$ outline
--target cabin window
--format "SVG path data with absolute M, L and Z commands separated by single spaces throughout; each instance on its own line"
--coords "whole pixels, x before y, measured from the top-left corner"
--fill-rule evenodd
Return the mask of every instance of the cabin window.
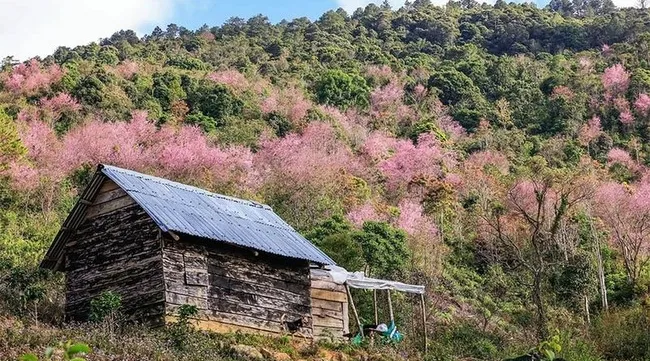
M 185 277 L 185 284 L 191 286 L 196 286 L 207 287 L 209 283 L 209 280 L 207 268 L 207 257 L 204 255 L 194 253 L 190 254 L 183 254 Z

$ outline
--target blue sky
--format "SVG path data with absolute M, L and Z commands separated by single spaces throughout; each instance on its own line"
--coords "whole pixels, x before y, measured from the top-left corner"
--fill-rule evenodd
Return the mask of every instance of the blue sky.
M 190 29 L 196 29 L 206 23 L 211 26 L 221 24 L 228 19 L 235 16 L 247 18 L 260 14 L 265 14 L 274 24 L 284 19 L 292 19 L 305 16 L 313 19 L 317 18 L 327 10 L 339 8 L 339 4 L 333 0 L 282 0 L 278 1 L 260 0 L 218 1 L 206 1 L 196 4 L 178 3 L 170 21 Z

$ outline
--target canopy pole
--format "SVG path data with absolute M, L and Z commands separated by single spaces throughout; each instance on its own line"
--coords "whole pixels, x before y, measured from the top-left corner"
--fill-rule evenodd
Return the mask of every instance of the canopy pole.
M 359 332 L 362 338 L 364 337 L 363 327 L 362 326 L 359 318 L 358 313 L 353 300 L 349 287 L 346 282 L 346 290 L 349 300 L 351 306 L 356 319 L 359 330 Z
M 395 324 L 394 323 L 394 318 L 393 307 L 391 298 L 391 294 L 390 289 L 388 291 L 387 289 L 389 307 L 390 319 L 391 323 Z
M 427 355 L 428 351 L 427 326 L 426 328 L 426 310 L 424 294 L 421 294 L 421 303 L 422 315 L 423 329 L 424 349 L 425 356 Z
M 376 289 L 373 289 L 373 301 L 374 313 L 375 325 L 379 324 L 378 323 L 378 317 L 377 298 L 377 293 Z

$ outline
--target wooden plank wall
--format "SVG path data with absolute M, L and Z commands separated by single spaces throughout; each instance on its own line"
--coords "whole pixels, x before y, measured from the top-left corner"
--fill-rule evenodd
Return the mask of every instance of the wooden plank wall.
M 344 286 L 334 283 L 327 273 L 321 270 L 311 270 L 311 300 L 314 338 L 328 338 L 341 339 L 349 330 L 348 304 L 346 291 Z
M 122 313 L 129 319 L 155 324 L 163 322 L 164 306 L 164 290 L 162 266 L 162 256 L 159 229 L 141 207 L 112 181 L 108 180 L 103 184 L 92 205 L 88 208 L 85 221 L 78 227 L 76 235 L 66 244 L 66 319 L 83 321 L 88 319 L 91 300 L 109 289 L 122 295 Z
M 179 242 L 164 236 L 163 262 L 164 266 L 167 309 L 168 320 L 172 320 L 178 307 L 184 304 L 196 305 L 200 311 L 198 327 L 219 332 L 227 332 L 238 331 L 278 335 L 288 333 L 305 337 L 312 337 L 312 323 L 311 319 L 309 265 L 307 261 L 292 261 L 285 258 L 264 254 L 256 255 L 252 250 L 235 247 L 222 242 L 191 240 L 187 236 Z M 295 324 L 297 328 L 294 333 L 289 331 L 287 323 Z

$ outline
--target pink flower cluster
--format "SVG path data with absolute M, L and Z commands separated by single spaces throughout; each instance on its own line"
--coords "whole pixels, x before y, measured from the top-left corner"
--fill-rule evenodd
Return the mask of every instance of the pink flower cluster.
M 252 153 L 246 148 L 234 147 L 226 149 L 211 146 L 204 134 L 197 127 L 182 127 L 178 129 L 167 127 L 157 128 L 154 123 L 147 120 L 145 112 L 134 112 L 130 122 L 112 122 L 93 121 L 73 129 L 60 139 L 56 137 L 51 127 L 39 120 L 21 124 L 21 138 L 28 151 L 29 163 L 13 164 L 11 176 L 16 186 L 27 188 L 35 188 L 42 179 L 57 182 L 83 165 L 95 165 L 99 163 L 106 163 L 142 171 L 155 171 L 160 175 L 194 182 L 198 179 L 212 182 L 220 186 L 228 184 L 245 184 L 247 176 L 252 165 Z M 27 178 L 15 178 L 20 174 L 32 174 L 37 170 L 40 177 L 30 178 L 29 185 L 25 184 Z
M 409 199 L 405 199 L 400 202 L 399 207 L 399 217 L 397 221 L 397 226 L 402 229 L 410 235 L 416 237 L 427 238 L 431 238 L 438 233 L 438 228 L 430 217 L 424 214 L 424 209 L 420 203 Z
M 333 128 L 326 123 L 314 122 L 306 126 L 301 133 L 293 133 L 281 138 L 272 138 L 267 136 L 260 143 L 260 149 L 256 152 L 254 162 L 256 187 L 270 187 L 274 192 L 289 193 L 297 204 L 306 204 L 310 207 L 317 202 L 315 198 L 341 194 L 346 186 L 348 177 L 359 173 L 359 164 L 348 147 L 339 140 Z
M 608 68 L 607 67 L 601 77 L 601 80 L 607 94 L 614 96 L 624 93 L 628 89 L 630 78 L 629 74 L 621 64 L 616 64 Z
M 48 67 L 41 67 L 41 64 L 33 58 L 30 62 L 17 65 L 6 79 L 4 84 L 7 89 L 17 94 L 31 94 L 39 90 L 46 89 L 52 84 L 59 81 L 64 74 L 61 68 L 57 65 L 52 65 Z
M 498 170 L 500 172 L 504 174 L 508 173 L 510 164 L 506 156 L 502 153 L 490 150 L 483 151 L 472 153 L 464 163 L 465 168 L 468 170 L 478 170 L 483 171 L 486 167 L 491 166 Z
M 121 77 L 125 79 L 129 79 L 133 78 L 134 75 L 138 73 L 139 67 L 138 63 L 134 62 L 130 60 L 127 60 L 116 66 L 116 68 L 115 68 L 117 72 Z
M 551 98 L 555 99 L 558 98 L 563 98 L 569 100 L 574 97 L 575 94 L 571 90 L 569 87 L 565 86 L 558 86 L 554 88 L 553 88 L 551 96 Z
M 291 86 L 279 90 L 277 89 L 273 89 L 270 95 L 263 100 L 260 106 L 263 113 L 267 114 L 274 113 L 284 116 L 293 123 L 296 124 L 300 123 L 307 115 L 310 108 L 312 108 L 312 104 L 305 98 L 301 90 L 295 87 Z
M 347 219 L 354 225 L 358 227 L 362 226 L 364 222 L 369 221 L 386 221 L 389 219 L 383 214 L 377 212 L 375 205 L 371 202 L 366 202 L 360 206 L 353 209 L 346 215 Z
M 608 163 L 613 164 L 619 163 L 623 165 L 628 166 L 633 164 L 632 158 L 628 152 L 620 148 L 615 147 L 608 152 L 607 157 Z
M 81 105 L 73 97 L 66 93 L 60 93 L 50 98 L 44 97 L 39 100 L 39 103 L 43 111 L 51 115 L 54 120 L 58 119 L 63 113 L 70 112 L 75 112 L 81 110 Z
M 583 125 L 580 129 L 578 138 L 581 143 L 586 146 L 592 141 L 598 137 L 602 132 L 601 121 L 599 117 L 593 116 L 588 122 L 587 124 Z
M 383 86 L 377 88 L 372 91 L 370 97 L 370 102 L 371 106 L 370 113 L 374 120 L 375 128 L 392 128 L 397 124 L 402 124 L 410 122 L 415 118 L 415 114 L 411 108 L 404 104 L 402 100 L 404 95 L 403 87 L 398 82 L 391 82 Z
M 212 81 L 229 86 L 236 90 L 245 90 L 249 85 L 249 83 L 245 76 L 236 70 L 230 69 L 231 70 L 226 70 L 214 72 L 208 75 L 207 78 Z
M 650 96 L 644 93 L 640 93 L 642 94 L 639 94 L 634 104 L 636 111 L 642 115 L 647 116 L 650 109 Z
M 390 145 L 384 152 L 385 159 L 381 160 L 377 166 L 385 178 L 386 186 L 389 192 L 402 191 L 407 190 L 409 185 L 417 178 L 422 178 L 431 180 L 436 179 L 440 179 L 443 175 L 443 169 L 455 166 L 455 157 L 450 153 L 445 150 L 432 134 L 427 133 L 420 136 L 416 145 L 409 140 L 395 140 L 392 145 L 389 140 L 383 145 Z M 380 154 L 382 144 L 371 144 L 365 148 L 376 155 Z

